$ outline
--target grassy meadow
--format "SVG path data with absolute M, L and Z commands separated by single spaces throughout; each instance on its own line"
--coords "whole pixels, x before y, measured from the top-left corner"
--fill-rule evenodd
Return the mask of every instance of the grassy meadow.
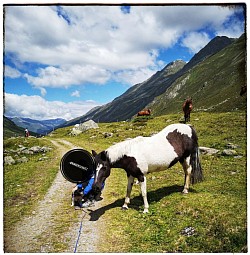
M 219 153 L 213 156 L 201 155 L 201 161 L 205 178 L 203 182 L 192 186 L 188 195 L 181 195 L 184 181 L 184 173 L 179 163 L 166 171 L 149 174 L 147 178 L 147 186 L 149 206 L 149 214 L 143 214 L 143 204 L 139 185 L 134 185 L 131 198 L 131 204 L 129 210 L 125 211 L 121 210 L 126 190 L 126 174 L 124 170 L 118 169 L 113 169 L 106 183 L 103 195 L 106 206 L 99 209 L 100 217 L 104 217 L 106 226 L 102 232 L 102 238 L 99 252 L 155 252 L 159 253 L 166 252 L 247 252 L 247 175 L 246 112 L 213 113 L 195 112 L 191 114 L 191 123 L 197 131 L 200 146 L 212 147 L 221 151 L 227 148 L 228 142 L 237 145 L 236 151 L 240 157 L 223 156 Z M 27 163 L 11 166 L 4 166 L 4 205 L 5 227 L 7 228 L 14 224 L 24 216 L 31 213 L 37 200 L 42 198 L 56 174 L 60 160 L 54 149 L 50 152 L 51 162 L 37 162 L 36 156 Z M 159 131 L 169 124 L 179 122 L 180 114 L 171 114 L 158 117 L 128 122 L 100 123 L 99 129 L 89 130 L 75 137 L 69 135 L 71 127 L 55 130 L 48 139 L 62 138 L 89 151 L 93 149 L 99 152 L 120 141 L 140 135 L 149 136 Z M 55 241 L 54 252 L 63 252 L 64 247 L 60 238 L 60 233 L 66 232 L 72 218 L 78 213 L 70 208 L 68 201 L 63 201 L 61 208 L 65 209 L 65 213 L 61 213 L 54 228 Z M 3 147 L 9 149 L 19 142 L 13 139 L 6 139 Z M 194 230 L 191 236 L 186 236 L 182 232 L 186 227 L 190 227 Z M 53 147 L 48 140 L 40 138 L 35 140 L 45 144 Z M 32 189 L 26 189 L 33 181 L 36 187 Z M 113 136 L 105 138 L 104 132 L 113 133 Z M 50 236 L 53 237 L 53 228 Z M 27 139 L 30 144 L 32 139 Z

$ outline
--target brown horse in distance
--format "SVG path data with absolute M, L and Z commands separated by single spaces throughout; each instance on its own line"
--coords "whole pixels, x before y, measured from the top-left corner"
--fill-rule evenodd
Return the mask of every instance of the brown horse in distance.
M 139 111 L 137 114 L 137 116 L 150 116 L 151 114 L 151 110 L 149 109 L 144 109 L 146 110 Z
M 185 102 L 184 102 L 182 107 L 184 114 L 185 123 L 190 121 L 190 114 L 193 108 L 192 98 L 187 98 Z

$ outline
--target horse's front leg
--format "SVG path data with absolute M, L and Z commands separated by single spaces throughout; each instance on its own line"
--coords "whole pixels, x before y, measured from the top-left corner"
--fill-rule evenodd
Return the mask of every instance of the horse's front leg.
M 147 196 L 146 182 L 146 178 L 144 175 L 144 181 L 140 183 L 141 185 L 141 193 L 143 198 L 144 204 L 144 209 L 143 213 L 148 213 L 149 203 L 148 205 Z
M 128 204 L 130 203 L 130 199 L 132 188 L 134 182 L 134 178 L 131 174 L 128 178 L 127 190 L 124 204 L 122 207 L 122 209 L 127 210 L 128 208 Z

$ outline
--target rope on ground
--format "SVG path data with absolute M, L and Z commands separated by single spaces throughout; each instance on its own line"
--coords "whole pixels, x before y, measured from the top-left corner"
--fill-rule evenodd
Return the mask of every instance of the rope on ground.
M 83 220 L 87 212 L 83 210 L 81 211 L 83 211 L 83 215 L 81 219 L 80 227 L 79 228 L 78 235 L 75 246 L 74 251 L 74 253 L 76 253 L 78 244 L 80 238 L 82 227 Z

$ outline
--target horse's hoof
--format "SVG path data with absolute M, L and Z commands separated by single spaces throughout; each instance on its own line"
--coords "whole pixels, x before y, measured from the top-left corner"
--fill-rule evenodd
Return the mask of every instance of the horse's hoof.
M 121 209 L 124 210 L 128 210 L 128 207 L 122 206 Z
M 182 193 L 184 195 L 188 194 L 188 190 L 183 190 Z
M 144 209 L 143 213 L 148 213 L 149 212 L 148 209 Z

